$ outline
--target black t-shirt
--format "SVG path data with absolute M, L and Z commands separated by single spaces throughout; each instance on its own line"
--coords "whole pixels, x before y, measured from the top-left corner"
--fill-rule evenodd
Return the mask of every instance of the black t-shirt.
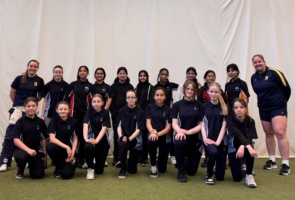
M 45 138 L 47 138 L 46 130 L 47 128 L 45 122 L 40 118 L 36 116 L 33 119 L 25 115 L 25 116 L 22 117 L 17 121 L 13 130 L 13 138 L 17 138 L 21 140 L 28 147 L 37 151 L 38 151 L 41 145 L 40 146 L 40 141 L 41 141 Z

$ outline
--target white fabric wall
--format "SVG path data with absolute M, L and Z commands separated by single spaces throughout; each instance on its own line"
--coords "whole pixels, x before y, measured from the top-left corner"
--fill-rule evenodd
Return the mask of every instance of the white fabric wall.
M 250 77 L 255 72 L 250 60 L 253 55 L 259 53 L 264 55 L 269 66 L 277 68 L 285 74 L 292 88 L 294 87 L 295 61 L 293 53 L 295 52 L 295 1 L 291 0 L 205 0 L 98 0 L 49 0 L 0 0 L 0 78 L 1 82 L 0 113 L 0 141 L 2 141 L 7 124 L 8 115 L 7 111 L 11 106 L 9 95 L 10 85 L 14 77 L 25 71 L 27 62 L 31 59 L 37 59 L 41 63 L 39 73 L 47 83 L 52 77 L 52 68 L 58 64 L 64 66 L 64 77 L 66 81 L 70 82 L 76 79 L 76 73 L 79 65 L 87 65 L 90 69 L 89 81 L 94 82 L 93 74 L 96 67 L 104 67 L 107 73 L 106 82 L 112 85 L 118 67 L 126 66 L 129 71 L 129 76 L 133 85 L 137 84 L 137 74 L 139 70 L 146 69 L 150 75 L 150 83 L 155 84 L 159 69 L 166 66 L 170 71 L 170 78 L 172 82 L 180 83 L 184 81 L 186 67 L 193 66 L 197 68 L 199 81 L 203 82 L 203 75 L 206 70 L 213 69 L 217 74 L 217 81 L 224 86 L 227 79 L 226 72 L 226 66 L 231 63 L 235 63 L 239 66 L 241 79 L 246 80 L 251 94 L 250 101 L 250 114 L 256 120 L 259 137 L 255 147 L 261 156 L 267 156 L 264 138 L 264 133 L 261 128 L 256 103 L 256 96 L 253 91 L 250 82 Z M 295 130 L 294 119 L 294 93 L 288 103 L 289 111 L 288 139 L 290 139 L 291 155 L 295 156 L 295 141 L 293 134 Z

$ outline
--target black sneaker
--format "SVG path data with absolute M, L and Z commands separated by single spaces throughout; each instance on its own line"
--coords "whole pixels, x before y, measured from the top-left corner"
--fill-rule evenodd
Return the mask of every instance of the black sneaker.
M 290 172 L 290 167 L 288 165 L 284 164 L 283 164 L 280 170 L 279 174 L 282 175 L 288 175 Z
M 121 161 L 117 161 L 115 164 L 116 169 L 117 168 L 121 168 L 122 164 L 121 165 Z
M 177 180 L 180 182 L 187 182 L 187 180 L 186 175 L 184 171 L 178 171 Z
M 24 172 L 18 168 L 16 173 L 15 176 L 17 179 L 20 179 L 24 177 Z
M 121 169 L 119 173 L 118 178 L 119 178 L 121 179 L 126 178 L 126 171 Z
M 211 176 L 207 175 L 206 175 L 205 179 L 205 183 L 209 185 L 214 185 L 214 182 L 212 174 Z
M 60 176 L 60 169 L 55 168 L 55 169 L 52 176 L 54 178 L 59 178 Z
M 118 161 L 119 160 L 115 159 L 112 161 L 112 166 L 115 166 Z
M 267 160 L 269 161 L 266 161 L 266 163 L 263 167 L 263 169 L 268 170 L 275 168 L 277 168 L 277 167 L 276 163 L 271 160 Z
M 142 160 L 140 164 L 143 166 L 148 166 L 148 164 L 149 164 L 147 160 L 143 160 L 143 162 Z
M 202 164 L 201 162 L 201 167 L 204 168 L 208 167 L 207 166 L 207 160 L 205 158 Z

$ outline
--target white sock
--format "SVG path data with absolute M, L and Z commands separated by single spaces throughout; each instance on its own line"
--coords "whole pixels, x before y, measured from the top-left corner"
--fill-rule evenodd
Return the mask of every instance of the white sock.
M 282 164 L 287 164 L 285 165 L 289 166 L 289 160 L 282 160 Z
M 274 163 L 276 159 L 275 156 L 276 155 L 269 155 L 269 160 L 272 160 Z

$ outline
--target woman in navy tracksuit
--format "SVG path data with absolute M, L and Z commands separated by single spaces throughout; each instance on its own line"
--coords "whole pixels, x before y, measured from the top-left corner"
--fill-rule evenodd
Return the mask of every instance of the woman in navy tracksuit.
M 130 80 L 128 76 L 128 72 L 126 68 L 124 67 L 119 67 L 117 71 L 117 77 L 114 81 L 114 82 L 111 86 L 114 95 L 113 98 L 111 108 L 112 120 L 114 140 L 113 160 L 112 165 L 118 167 L 120 167 L 121 164 L 119 159 L 118 140 L 118 136 L 116 123 L 118 115 L 119 110 L 126 105 L 126 93 L 128 90 L 132 90 L 135 88 L 130 84 Z
M 70 116 L 71 116 L 78 120 L 76 136 L 77 135 L 79 140 L 78 157 L 77 155 L 78 161 L 78 167 L 81 168 L 87 168 L 86 164 L 84 164 L 84 150 L 85 142 L 83 136 L 83 121 L 86 111 L 88 108 L 90 104 L 91 98 L 91 94 L 90 89 L 93 85 L 88 81 L 87 77 L 89 73 L 89 70 L 87 66 L 80 66 L 77 73 L 77 81 L 72 82 L 68 88 L 68 89 L 65 95 L 66 99 L 70 104 Z
M 282 166 L 279 173 L 281 175 L 287 175 L 290 173 L 289 158 L 289 142 L 286 134 L 287 124 L 287 103 L 289 99 L 291 94 L 291 90 L 290 86 L 283 73 L 278 70 L 273 68 L 267 67 L 263 56 L 259 54 L 252 57 L 252 62 L 255 69 L 256 69 L 256 73 L 252 75 L 251 82 L 253 89 L 257 95 L 259 112 L 262 125 L 264 131 L 266 135 L 266 142 L 267 150 L 269 155 L 269 159 L 263 167 L 264 169 L 269 170 L 273 168 L 278 168 L 275 161 L 275 157 L 276 145 L 275 136 L 276 136 L 282 160 Z
M 138 100 L 137 101 L 137 105 L 145 112 L 146 109 L 148 105 L 154 102 L 153 95 L 154 91 L 153 87 L 149 82 L 149 76 L 147 71 L 143 70 L 141 70 L 140 72 L 139 70 L 138 77 L 139 82 L 137 85 L 135 90 L 137 95 Z M 142 150 L 140 154 L 139 162 L 142 166 L 146 166 L 148 163 L 148 151 L 147 144 L 148 130 L 145 128 L 142 132 L 143 143 L 142 146 Z
M 99 94 L 95 94 L 92 98 L 92 105 L 87 111 L 84 118 L 83 123 L 84 123 L 83 128 L 83 132 L 85 143 L 85 156 L 88 168 L 87 173 L 86 179 L 90 180 L 94 178 L 94 173 L 98 174 L 102 174 L 104 170 L 104 166 L 108 153 L 110 145 L 109 145 L 107 136 L 106 132 L 108 127 L 110 127 L 110 119 L 109 112 L 103 108 L 104 100 L 103 96 Z M 93 161 L 95 157 L 95 165 Z
M 160 69 L 157 80 L 158 81 L 156 85 L 154 85 L 154 89 L 159 88 L 157 87 L 162 87 L 166 89 L 166 98 L 164 104 L 170 107 L 172 107 L 173 101 L 173 91 L 176 91 L 179 86 L 179 85 L 173 82 L 170 82 L 168 78 L 169 78 L 169 73 L 168 69 L 164 68 L 163 68 L 161 69 Z M 170 154 L 171 164 L 176 164 L 174 149 L 174 144 L 173 141 L 170 145 Z M 171 128 L 171 135 L 173 131 Z
M 201 129 L 201 122 L 204 117 L 204 108 L 200 102 L 194 99 L 196 92 L 196 86 L 194 82 L 188 80 L 184 83 L 183 90 L 184 94 L 184 98 L 174 104 L 171 111 L 172 125 L 175 132 L 174 138 L 175 152 L 176 159 L 177 163 L 178 173 L 177 178 L 179 182 L 187 182 L 186 174 L 192 176 L 196 174 L 201 156 L 202 141 L 200 140 L 199 133 Z M 185 161 L 185 157 L 187 157 L 187 161 Z
M 120 109 L 118 115 L 117 124 L 118 142 L 119 152 L 121 164 L 121 169 L 119 173 L 118 178 L 126 178 L 126 172 L 133 174 L 137 172 L 137 166 L 139 154 L 142 148 L 142 136 L 141 132 L 145 127 L 144 118 L 144 114 L 140 107 L 136 105 L 137 98 L 134 90 L 129 90 L 126 94 L 127 105 Z M 127 153 L 129 149 L 129 153 L 128 164 L 127 161 Z
M 0 172 L 6 171 L 11 165 L 12 156 L 14 147 L 13 138 L 12 132 L 16 122 L 24 113 L 24 101 L 29 97 L 35 97 L 39 102 L 42 98 L 40 95 L 43 89 L 44 85 L 44 80 L 36 74 L 39 68 L 39 62 L 36 60 L 30 60 L 27 65 L 27 69 L 26 72 L 20 75 L 15 78 L 11 85 L 10 94 L 10 98 L 13 103 L 13 108 L 9 109 L 10 114 L 8 127 L 7 127 L 4 139 L 3 146 L 0 158 Z
M 209 85 L 208 92 L 210 97 L 210 101 L 204 104 L 204 109 L 205 113 L 204 118 L 202 124 L 202 134 L 204 145 L 205 150 L 207 157 L 207 174 L 205 178 L 205 184 L 214 184 L 213 175 L 213 169 L 216 162 L 216 169 L 215 176 L 218 181 L 222 181 L 224 179 L 227 151 L 226 123 L 225 118 L 228 114 L 228 109 L 223 99 L 221 87 L 218 83 L 214 82 Z
M 56 111 L 58 114 L 58 116 L 52 119 L 49 124 L 47 133 L 48 132 L 50 138 L 50 142 L 46 147 L 48 154 L 52 160 L 55 166 L 55 169 L 52 176 L 55 178 L 61 177 L 65 179 L 69 179 L 73 177 L 75 169 L 75 160 L 74 158 L 78 143 L 78 138 L 76 134 L 77 132 L 78 123 L 76 119 L 72 117 L 68 116 L 70 109 L 68 102 L 62 101 L 57 104 Z
M 248 187 L 255 188 L 256 184 L 252 173 L 254 164 L 254 157 L 257 157 L 257 153 L 254 149 L 252 140 L 258 138 L 255 126 L 255 121 L 251 117 L 247 115 L 247 104 L 244 100 L 236 98 L 233 102 L 233 115 L 231 115 L 226 119 L 228 131 L 228 155 L 231 172 L 233 177 L 234 181 L 241 181 L 243 178 L 243 174 L 241 168 L 241 159 L 245 158 L 246 170 L 246 183 Z
M 165 173 L 167 169 L 167 163 L 169 151 L 170 144 L 172 140 L 171 129 L 171 121 L 170 114 L 171 108 L 164 104 L 166 96 L 165 92 L 166 92 L 164 88 L 158 87 L 155 91 L 154 95 L 155 103 L 153 104 L 149 104 L 145 112 L 146 116 L 146 127 L 149 133 L 148 140 L 148 147 L 150 158 L 151 169 L 150 176 L 153 177 L 158 177 L 158 171 L 161 173 Z M 158 161 L 157 158 L 157 150 L 159 147 L 158 156 Z
M 28 97 L 24 102 L 25 115 L 18 120 L 15 125 L 13 132 L 14 143 L 16 147 L 14 151 L 14 157 L 18 167 L 17 171 L 15 175 L 16 178 L 23 178 L 26 164 L 28 163 L 29 171 L 31 178 L 36 179 L 43 178 L 45 173 L 44 169 L 46 166 L 47 155 L 46 154 L 46 144 L 45 140 L 46 132 L 46 126 L 44 122 L 41 118 L 37 117 L 36 113 L 38 109 L 38 102 L 36 98 L 32 97 Z
M 44 123 L 49 124 L 50 119 L 54 118 L 55 117 L 59 115 L 56 112 L 56 105 L 65 98 L 65 93 L 69 85 L 68 83 L 63 80 L 63 68 L 59 65 L 58 65 L 53 68 L 53 79 L 45 85 L 41 95 L 44 99 L 42 109 L 41 117 L 46 122 Z

